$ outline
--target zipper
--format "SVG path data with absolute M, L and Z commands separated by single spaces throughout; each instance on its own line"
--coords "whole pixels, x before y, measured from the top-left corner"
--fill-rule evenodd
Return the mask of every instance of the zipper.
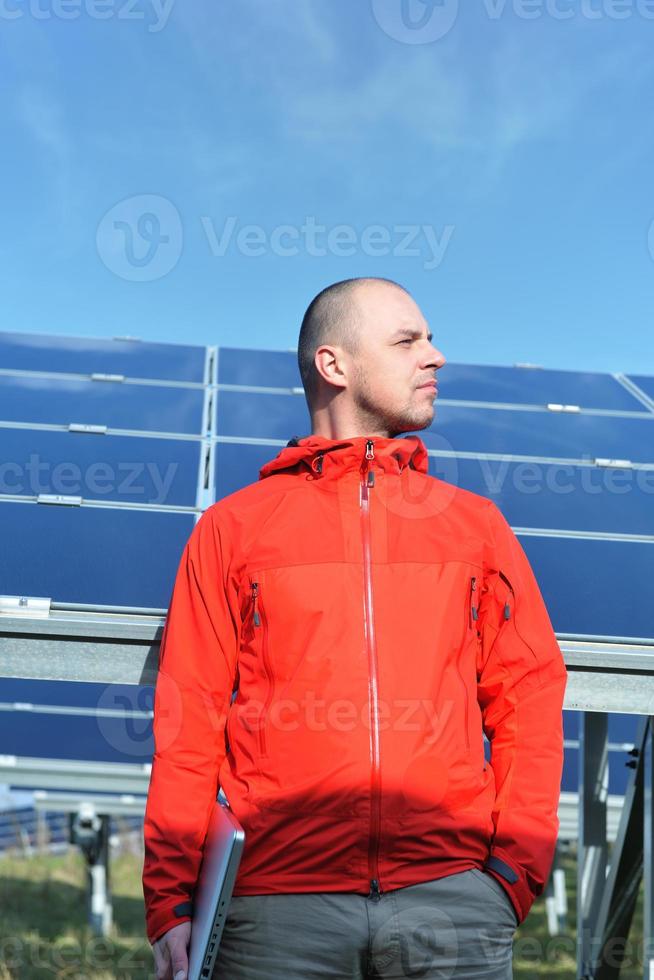
M 255 626 L 260 626 L 260 617 L 259 612 L 257 607 L 258 603 L 258 589 L 259 587 L 257 582 L 252 582 L 251 586 L 253 601 L 253 620 Z
M 364 590 L 364 614 L 365 632 L 368 654 L 369 678 L 371 785 L 371 815 L 368 854 L 368 865 L 370 884 L 369 899 L 379 902 L 381 889 L 379 882 L 378 859 L 381 817 L 380 754 L 377 659 L 375 646 L 371 562 L 370 490 L 375 484 L 375 472 L 372 465 L 374 458 L 374 448 L 373 441 L 369 439 L 366 443 L 366 464 L 362 477 L 360 491 L 361 524 L 363 548 Z
M 475 623 L 478 619 L 477 590 L 477 577 L 471 576 L 470 581 L 467 600 L 465 608 L 465 622 L 464 641 L 463 645 L 465 649 L 468 630 L 475 628 Z M 464 723 L 465 743 L 466 751 L 470 752 L 469 723 L 469 709 L 468 705 L 469 695 L 468 689 L 459 663 L 463 652 L 459 651 L 456 660 L 456 670 L 461 686 L 463 696 L 464 714 Z
M 267 755 L 267 746 L 265 732 L 265 724 L 267 715 L 273 696 L 273 674 L 269 656 L 268 643 L 268 632 L 264 609 L 261 604 L 260 593 L 260 584 L 256 581 L 252 581 L 251 585 L 253 608 L 253 621 L 255 628 L 262 629 L 262 662 L 268 682 L 268 689 L 263 712 L 259 722 L 258 735 L 259 750 L 261 755 Z
M 513 588 L 511 583 L 505 575 L 504 575 L 500 569 L 498 572 L 499 577 L 504 581 L 510 591 L 514 604 L 515 602 L 515 596 Z M 505 601 L 504 610 L 504 619 L 507 620 L 510 618 L 511 612 L 511 608 L 507 597 Z
M 476 581 L 476 577 L 472 576 L 470 580 L 469 605 L 470 610 L 469 621 L 470 628 L 474 628 L 478 617 L 478 606 L 476 605 L 477 599 L 476 594 L 477 590 Z
M 514 628 L 516 633 L 523 643 L 530 651 L 537 666 L 540 662 L 538 656 L 533 648 L 521 634 L 517 622 L 515 614 L 516 602 L 515 592 L 510 581 L 502 571 L 498 570 L 499 577 L 505 584 L 509 590 L 510 595 L 505 600 L 503 612 L 503 618 L 505 621 L 511 618 L 513 607 Z

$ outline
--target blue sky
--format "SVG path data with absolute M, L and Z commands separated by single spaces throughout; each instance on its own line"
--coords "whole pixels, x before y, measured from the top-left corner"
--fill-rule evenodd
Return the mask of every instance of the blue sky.
M 0 329 L 281 349 L 295 347 L 301 315 L 313 295 L 330 282 L 358 274 L 394 277 L 411 290 L 429 321 L 436 343 L 450 360 L 489 364 L 537 363 L 545 367 L 654 373 L 653 82 L 654 1 L 648 0 L 413 0 L 240 0 L 182 5 L 181 0 L 0 0 L 0 51 L 4 89 L 0 154 L 2 210 L 3 321 Z

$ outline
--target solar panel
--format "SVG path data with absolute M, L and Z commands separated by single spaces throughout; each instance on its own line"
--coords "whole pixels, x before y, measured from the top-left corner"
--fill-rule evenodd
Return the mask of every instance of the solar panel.
M 40 334 L 2 332 L 0 336 L 0 369 L 76 373 L 84 374 L 99 373 L 121 374 L 127 377 L 204 383 L 206 347 L 146 342 L 133 339 L 103 339 L 55 336 Z
M 0 427 L 0 494 L 35 496 L 42 494 L 58 494 L 80 496 L 86 500 L 119 501 L 140 505 L 147 504 L 195 507 L 201 454 L 201 442 L 194 440 L 132 437 L 20 428 Z
M 586 371 L 564 371 L 522 366 L 459 364 L 449 361 L 438 372 L 440 397 L 447 400 L 538 405 L 553 403 L 617 411 L 634 412 L 643 411 L 643 404 L 612 375 Z M 218 383 L 222 385 L 236 385 L 261 388 L 302 388 L 296 351 L 261 351 L 242 348 L 220 347 L 218 364 Z
M 527 366 L 497 366 L 464 364 L 448 361 L 438 373 L 440 395 L 444 399 L 492 403 L 544 405 L 551 403 L 580 406 L 585 409 L 598 409 L 639 412 L 643 410 L 643 405 L 630 390 L 612 375 L 568 370 L 556 370 Z M 266 388 L 302 388 L 296 352 L 267 351 L 220 347 L 218 364 L 218 384 Z
M 129 384 L 118 382 L 61 379 L 55 376 L 45 377 L 0 374 L 0 421 L 36 424 L 51 424 L 67 426 L 72 423 L 103 425 L 117 429 L 190 434 L 201 433 L 203 422 L 204 392 L 202 388 L 175 387 Z
M 427 447 L 436 450 L 479 454 L 494 453 L 506 455 L 534 456 L 568 460 L 619 459 L 645 463 L 653 461 L 654 429 L 654 412 L 649 417 L 578 414 L 514 409 L 472 408 L 437 403 L 434 423 L 421 434 Z
M 654 413 L 613 375 L 519 367 L 447 364 L 441 373 L 441 391 L 432 427 L 417 432 L 431 452 L 430 469 L 437 476 L 495 500 L 514 526 L 569 533 L 648 536 L 653 532 L 650 503 L 654 477 L 645 464 L 654 464 Z M 162 364 L 188 365 L 176 373 L 200 379 L 209 360 L 204 348 L 145 345 L 127 341 L 89 341 L 33 335 L 1 334 L 2 363 L 50 370 L 50 375 L 0 374 L 0 444 L 4 467 L 0 472 L 0 493 L 6 497 L 68 492 L 88 502 L 144 506 L 137 516 L 120 517 L 147 526 L 147 508 L 205 508 L 213 498 L 209 484 L 202 494 L 204 458 L 201 441 L 211 420 L 204 410 L 211 397 L 212 384 L 186 387 L 61 378 L 52 369 L 129 368 L 133 376 L 173 375 Z M 258 469 L 294 435 L 309 434 L 310 420 L 304 396 L 291 391 L 299 382 L 296 353 L 224 348 L 217 353 L 216 429 L 209 432 L 214 448 L 213 485 L 219 498 L 258 478 Z M 136 433 L 130 436 L 48 431 L 47 427 L 74 423 Z M 74 517 L 51 516 L 51 523 L 99 521 L 98 534 L 115 514 L 90 516 L 82 506 Z M 227 390 L 220 385 L 278 388 L 279 392 Z M 188 439 L 136 437 L 144 433 L 192 436 Z M 581 411 L 546 410 L 547 405 L 580 405 Z M 651 378 L 629 378 L 647 393 Z M 543 575 L 555 574 L 546 564 Z M 44 519 L 42 506 L 35 524 Z M 572 631 L 584 631 L 578 622 Z
M 602 637 L 617 637 L 646 639 L 654 643 L 654 623 L 652 619 L 654 592 L 652 573 L 654 558 L 654 542 L 624 541 L 609 539 L 568 538 L 560 536 L 535 536 L 520 533 L 519 538 L 536 576 L 555 630 L 561 633 Z
M 533 462 L 516 462 L 505 459 L 430 457 L 430 472 L 439 478 L 494 500 L 511 525 L 521 527 L 560 529 L 565 531 L 600 532 L 630 534 L 651 534 L 653 530 L 654 484 L 654 469 L 632 469 Z
M 180 555 L 200 512 L 212 499 L 205 481 L 207 449 L 203 439 L 209 419 L 211 353 L 206 347 L 7 333 L 0 335 L 0 524 L 3 530 L 3 551 L 0 560 L 0 594 L 45 597 L 55 603 L 161 609 L 167 607 Z
M 0 594 L 47 597 L 56 602 L 135 607 L 164 608 L 168 606 L 175 573 L 183 548 L 194 525 L 194 514 L 162 512 L 155 510 L 54 506 L 0 500 L 0 525 L 2 529 L 3 545 L 0 557 Z
M 627 379 L 637 385 L 645 394 L 649 399 L 654 400 L 654 377 L 639 375 L 628 375 Z
M 2 682 L 2 699 L 5 703 L 32 704 L 36 710 L 0 710 L 0 743 L 3 755 L 29 756 L 53 759 L 60 758 L 110 762 L 151 763 L 153 749 L 152 722 L 146 717 L 94 716 L 94 709 L 112 709 L 117 712 L 121 709 L 140 713 L 153 710 L 153 688 L 115 684 L 109 689 L 104 685 L 67 682 L 48 682 L 7 678 Z M 69 715 L 47 714 L 48 706 L 69 706 L 74 709 Z M 86 708 L 89 714 L 73 713 Z M 45 705 L 46 711 L 37 710 Z
M 252 350 L 220 347 L 218 359 L 218 384 L 266 387 L 289 388 L 301 386 L 301 381 L 296 354 L 287 352 Z
M 234 492 L 250 483 L 257 481 L 259 470 L 264 463 L 273 458 L 282 447 L 267 444 L 223 443 L 218 442 L 215 447 L 214 469 L 215 493 L 216 499 L 220 499 Z
M 599 409 L 633 411 L 642 411 L 643 405 L 622 385 L 612 375 L 566 370 L 548 370 L 537 368 L 460 364 L 448 362 L 438 371 L 439 395 L 446 399 L 514 404 L 519 403 L 534 405 L 553 403 L 579 406 L 586 409 Z
M 285 442 L 293 435 L 310 434 L 310 418 L 304 397 L 297 395 L 219 390 L 217 404 L 217 430 L 219 434 L 234 437 L 279 439 Z
M 582 460 L 599 458 L 626 459 L 636 462 L 652 462 L 654 439 L 654 414 L 622 416 L 551 412 L 546 410 L 504 409 L 460 406 L 436 403 L 435 421 L 428 429 L 417 432 L 429 448 L 443 452 L 488 453 Z M 218 434 L 231 437 L 288 440 L 291 436 L 309 434 L 310 422 L 304 397 L 296 395 L 232 391 L 220 391 L 218 399 Z

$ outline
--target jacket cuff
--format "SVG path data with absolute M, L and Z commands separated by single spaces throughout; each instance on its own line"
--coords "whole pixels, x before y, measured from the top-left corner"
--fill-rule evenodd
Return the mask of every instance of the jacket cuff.
M 505 889 L 514 907 L 519 925 L 524 921 L 534 901 L 534 897 L 527 884 L 523 873 L 518 869 L 514 863 L 507 859 L 503 851 L 499 850 L 494 850 L 486 861 L 484 867 Z
M 193 902 L 181 900 L 174 905 L 169 905 L 146 914 L 146 929 L 148 940 L 152 944 L 162 937 L 168 930 L 185 921 L 192 921 Z

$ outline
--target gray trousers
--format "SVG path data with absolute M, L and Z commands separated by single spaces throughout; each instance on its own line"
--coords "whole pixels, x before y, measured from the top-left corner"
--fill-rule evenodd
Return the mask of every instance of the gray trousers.
M 443 980 L 450 977 L 491 980 L 512 979 L 512 943 L 518 920 L 507 892 L 491 875 L 475 868 L 427 882 L 386 892 L 376 901 L 352 892 L 323 892 L 232 897 L 212 980 L 313 980 L 319 978 L 354 980 L 422 978 Z

